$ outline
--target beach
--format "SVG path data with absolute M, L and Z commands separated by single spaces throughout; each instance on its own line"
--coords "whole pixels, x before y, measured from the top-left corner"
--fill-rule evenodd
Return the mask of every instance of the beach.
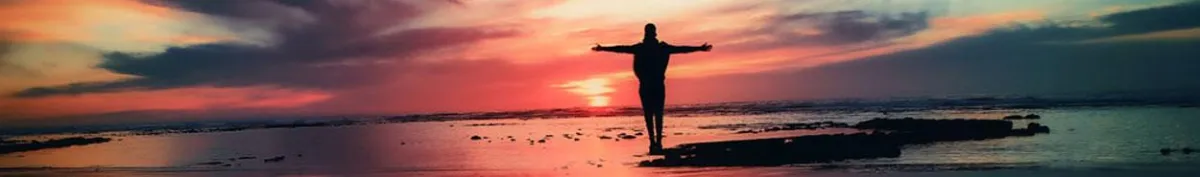
M 995 176 L 1200 176 L 1200 39 L 1200 17 L 1200 0 L 1069 0 L 1035 1 L 966 0 L 616 1 L 609 0 L 497 1 L 455 0 L 75 0 L 0 0 L 0 31 L 0 176 L 154 176 L 177 177 L 275 176 L 296 177 L 363 176 Z
M 962 106 L 925 108 L 891 112 L 872 109 L 818 104 L 789 110 L 713 114 L 667 117 L 665 147 L 674 147 L 682 144 L 838 134 L 863 133 L 857 129 L 833 127 L 762 131 L 788 124 L 823 122 L 856 123 L 876 118 L 968 119 L 999 120 L 1008 115 L 1038 114 L 1040 119 L 1011 121 L 1019 127 L 1033 121 L 1050 127 L 1053 132 L 1028 136 L 904 145 L 898 157 L 860 159 L 764 166 L 672 167 L 642 167 L 637 163 L 659 157 L 645 154 L 648 143 L 642 132 L 644 125 L 640 117 L 626 116 L 548 118 L 509 118 L 364 124 L 360 125 L 254 129 L 192 133 L 138 134 L 111 135 L 112 142 L 5 154 L 0 157 L 1 175 L 92 176 L 448 176 L 880 176 L 1127 176 L 1191 176 L 1199 174 L 1200 154 L 1176 152 L 1166 155 L 1159 153 L 1162 148 L 1200 148 L 1200 130 L 1190 126 L 1200 124 L 1200 109 L 1185 106 L 1139 105 L 1072 106 L 1028 108 Z

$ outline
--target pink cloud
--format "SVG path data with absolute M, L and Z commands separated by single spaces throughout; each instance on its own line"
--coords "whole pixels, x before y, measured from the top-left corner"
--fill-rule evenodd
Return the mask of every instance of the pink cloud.
M 3 117 L 52 117 L 130 111 L 157 110 L 211 110 L 245 108 L 292 108 L 329 99 L 333 96 L 324 92 L 265 87 L 225 88 L 200 87 L 190 87 L 161 90 L 133 91 L 73 95 L 61 95 L 41 98 L 11 99 L 0 100 L 0 110 L 5 110 Z

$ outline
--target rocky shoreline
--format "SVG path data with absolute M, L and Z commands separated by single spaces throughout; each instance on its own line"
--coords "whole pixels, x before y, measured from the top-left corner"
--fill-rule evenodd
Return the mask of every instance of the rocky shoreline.
M 43 149 L 60 148 L 80 145 L 84 145 L 102 143 L 111 141 L 111 138 L 99 137 L 94 137 L 90 138 L 86 137 L 72 137 L 70 138 L 55 139 L 43 141 L 2 141 L 5 143 L 0 143 L 0 154 L 39 150 Z
M 910 118 L 900 119 L 886 119 L 879 118 L 855 124 L 852 128 L 874 131 L 867 133 L 803 136 L 794 137 L 686 144 L 665 150 L 665 155 L 661 158 L 639 162 L 639 166 L 650 167 L 699 166 L 775 166 L 789 164 L 827 162 L 858 159 L 889 158 L 900 157 L 903 146 L 907 145 L 954 141 L 997 139 L 1013 136 L 1030 136 L 1040 133 L 1049 133 L 1049 128 L 1036 123 L 1030 123 L 1025 128 L 1013 129 L 1013 123 L 1005 120 L 967 120 L 963 119 L 947 120 L 917 119 Z

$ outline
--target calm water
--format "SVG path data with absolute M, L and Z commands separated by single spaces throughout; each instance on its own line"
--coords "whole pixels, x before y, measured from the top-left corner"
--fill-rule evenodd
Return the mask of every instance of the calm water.
M 1040 114 L 1044 118 L 1034 121 L 1050 126 L 1054 132 L 1049 134 L 993 140 L 943 143 L 907 147 L 900 158 L 864 160 L 825 164 L 762 168 L 637 168 L 634 163 L 651 157 L 640 156 L 648 145 L 643 137 L 629 140 L 601 139 L 621 133 L 634 134 L 645 126 L 640 117 L 627 117 L 429 122 L 402 123 L 357 126 L 251 130 L 231 132 L 116 137 L 120 140 L 101 144 L 0 155 L 0 167 L 61 167 L 65 169 L 8 172 L 12 174 L 39 174 L 81 176 L 124 176 L 128 175 L 167 176 L 343 175 L 364 176 L 451 175 L 570 175 L 574 176 L 717 175 L 767 175 L 790 176 L 801 174 L 820 176 L 932 175 L 1005 176 L 1040 173 L 1088 176 L 1094 174 L 1146 174 L 1179 175 L 1200 174 L 1200 154 L 1162 156 L 1157 151 L 1161 148 L 1200 147 L 1200 108 L 1138 106 L 1134 107 L 1066 108 L 1025 110 L 931 110 L 895 113 L 869 112 L 783 113 L 735 116 L 667 117 L 667 147 L 682 143 L 836 133 L 849 133 L 855 130 L 832 129 L 778 132 L 754 134 L 734 134 L 730 127 L 708 128 L 717 125 L 743 124 L 742 128 L 774 124 L 824 121 L 857 122 L 876 117 L 903 117 L 997 119 L 1009 114 Z M 286 160 L 276 163 L 264 163 L 261 159 L 284 155 Z M 991 167 L 1006 167 L 1002 170 L 961 170 Z M 197 164 L 218 161 L 231 167 Z M 846 167 L 829 170 L 814 167 L 831 165 Z M 227 160 L 243 156 L 254 156 L 252 160 Z M 474 135 L 489 137 L 482 140 L 469 140 Z

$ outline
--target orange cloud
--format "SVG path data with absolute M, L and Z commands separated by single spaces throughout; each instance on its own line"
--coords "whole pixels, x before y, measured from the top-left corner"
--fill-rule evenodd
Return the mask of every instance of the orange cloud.
M 951 39 L 960 37 L 980 34 L 1004 25 L 1008 25 L 1020 22 L 1028 22 L 1041 20 L 1045 19 L 1045 13 L 1033 10 L 1027 10 L 1023 11 L 1018 11 L 970 16 L 958 17 L 942 17 L 933 19 L 930 23 L 931 28 L 921 34 L 914 36 L 916 42 L 928 44 L 940 42 Z
M 130 111 L 153 110 L 196 110 L 242 108 L 287 108 L 301 106 L 329 99 L 333 96 L 324 92 L 273 88 L 267 87 L 228 88 L 200 87 L 145 91 L 135 91 L 56 96 L 30 99 L 10 99 L 0 100 L 0 111 L 5 113 L 0 115 L 6 117 L 52 117 Z
M 80 44 L 97 48 L 109 50 L 136 51 L 157 51 L 168 45 L 186 45 L 232 39 L 235 34 L 217 25 L 203 24 L 209 22 L 205 16 L 184 11 L 177 11 L 172 9 L 135 0 L 110 0 L 88 1 L 54 0 L 26 0 L 9 2 L 0 7 L 0 32 L 8 33 L 6 40 L 23 43 L 51 43 L 60 42 Z
M 11 40 L 20 41 L 55 41 L 85 39 L 93 37 L 86 33 L 86 27 L 94 27 L 105 21 L 110 21 L 103 18 L 130 19 L 136 18 L 160 20 L 164 19 L 177 18 L 177 14 L 166 8 L 145 4 L 132 0 L 77 1 L 59 0 L 27 0 L 10 2 L 0 7 L 0 17 L 5 17 L 0 23 L 0 30 L 20 32 Z

